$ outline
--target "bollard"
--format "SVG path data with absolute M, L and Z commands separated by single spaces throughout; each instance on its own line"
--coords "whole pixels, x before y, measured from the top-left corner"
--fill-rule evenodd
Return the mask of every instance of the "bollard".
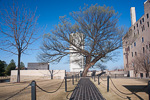
M 53 79 L 53 71 L 52 69 L 51 75 L 51 79 Z
M 95 74 L 94 76 L 94 83 L 95 81 Z
M 66 69 L 65 72 L 65 78 L 67 76 L 66 73 Z
M 36 81 L 33 80 L 31 83 L 31 100 L 36 100 Z
M 74 76 L 72 74 L 72 85 L 74 85 Z
M 109 92 L 109 76 L 107 76 L 107 92 Z
M 65 78 L 65 92 L 67 92 L 67 77 L 63 77 Z
M 75 75 L 76 81 L 77 83 L 77 75 Z
M 100 85 L 100 83 L 99 80 L 100 82 L 99 78 L 100 76 L 98 74 L 98 85 Z
M 148 81 L 148 90 L 149 100 L 150 100 L 150 81 Z

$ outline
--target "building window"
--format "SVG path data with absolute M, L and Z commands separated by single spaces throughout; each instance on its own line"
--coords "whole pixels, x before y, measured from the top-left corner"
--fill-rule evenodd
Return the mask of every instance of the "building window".
M 144 37 L 142 37 L 142 42 L 144 42 Z
M 147 22 L 147 26 L 149 27 L 149 22 Z
M 137 30 L 138 34 L 139 36 L 139 30 Z
M 137 52 L 135 52 L 135 56 L 137 56 Z
M 136 42 L 134 42 L 134 46 L 136 46 Z
M 132 53 L 132 58 L 133 56 L 133 51 Z
M 147 20 L 149 18 L 149 14 L 147 12 Z
M 134 67 L 134 63 L 132 63 L 132 67 Z
M 142 33 L 145 29 L 144 24 L 142 27 Z
M 145 53 L 145 48 L 143 46 L 143 53 Z
M 140 24 L 142 24 L 142 21 L 140 19 Z
M 137 22 L 137 26 L 138 28 L 138 24 Z
M 128 45 L 128 51 L 130 51 L 130 47 Z
M 146 45 L 146 49 L 148 49 L 148 45 Z
M 143 23 L 144 22 L 144 18 L 142 18 Z

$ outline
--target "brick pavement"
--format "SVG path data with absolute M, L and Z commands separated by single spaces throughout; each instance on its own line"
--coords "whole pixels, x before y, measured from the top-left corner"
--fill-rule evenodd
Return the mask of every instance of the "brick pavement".
M 79 82 L 78 83 L 78 84 L 72 94 L 70 98 L 70 100 L 105 100 L 102 95 L 97 88 L 90 80 L 89 78 L 81 78 Z

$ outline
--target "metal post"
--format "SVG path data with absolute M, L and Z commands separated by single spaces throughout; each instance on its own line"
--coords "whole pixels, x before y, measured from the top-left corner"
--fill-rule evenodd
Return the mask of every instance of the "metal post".
M 31 100 L 36 100 L 36 81 L 33 80 L 31 83 Z
M 72 74 L 72 85 L 74 85 L 74 76 Z
M 65 72 L 65 78 L 67 76 L 66 73 L 66 69 Z
M 75 75 L 76 79 L 76 83 L 77 81 L 77 75 Z
M 100 85 L 100 83 L 99 80 L 100 82 L 99 78 L 99 74 L 98 76 L 98 85 Z
M 67 77 L 63 77 L 65 78 L 65 92 L 67 92 Z
M 109 92 L 109 76 L 107 76 L 107 92 Z
M 148 90 L 149 100 L 150 100 L 150 81 L 148 81 Z
M 52 69 L 51 75 L 51 79 L 53 79 L 53 71 Z

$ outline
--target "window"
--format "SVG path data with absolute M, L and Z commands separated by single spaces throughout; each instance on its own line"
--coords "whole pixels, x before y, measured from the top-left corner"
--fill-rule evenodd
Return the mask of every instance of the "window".
M 143 23 L 144 22 L 144 18 L 142 18 Z
M 134 42 L 134 46 L 136 46 L 136 42 Z
M 148 49 L 148 45 L 146 45 L 146 49 Z
M 130 51 L 130 47 L 128 45 L 128 51 Z
M 135 56 L 137 56 L 137 52 L 135 52 Z
M 149 27 L 149 22 L 147 22 L 147 26 Z
M 142 24 L 142 21 L 140 19 L 140 24 Z
M 138 28 L 138 24 L 137 22 L 137 26 Z
M 143 53 L 145 53 L 145 48 L 143 46 Z
M 132 63 L 132 67 L 134 67 L 134 63 Z
M 147 12 L 147 20 L 149 18 L 149 14 Z
M 138 34 L 139 36 L 139 30 L 137 30 Z
M 144 24 L 142 27 L 142 33 L 145 29 Z
M 144 37 L 142 37 L 142 42 L 144 42 Z
M 133 51 L 132 53 L 132 58 L 133 56 Z

